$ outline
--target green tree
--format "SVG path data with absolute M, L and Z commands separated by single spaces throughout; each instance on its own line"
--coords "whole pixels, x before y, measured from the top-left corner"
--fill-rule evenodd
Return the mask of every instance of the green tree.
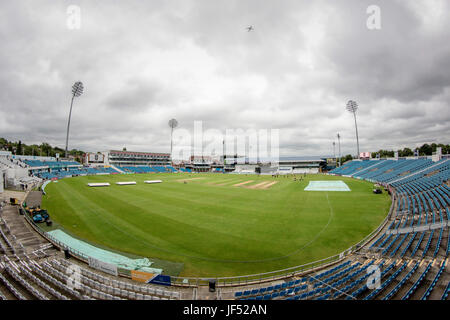
M 18 155 L 22 155 L 23 154 L 22 143 L 20 139 L 17 145 L 17 153 Z
M 404 157 L 413 156 L 414 154 L 414 152 L 409 148 L 405 148 L 402 150 L 398 150 L 399 156 L 400 157 Z
M 428 144 L 425 143 L 425 144 L 420 147 L 419 148 L 419 155 L 423 156 L 426 155 L 432 155 L 433 149 L 432 151 L 432 146 Z
M 46 144 L 45 142 L 40 145 L 40 149 L 42 152 L 42 156 L 51 156 L 51 151 L 52 147 L 47 143 Z
M 0 148 L 6 148 L 8 143 L 9 142 L 5 139 L 4 138 L 0 138 Z
M 353 156 L 349 154 L 347 155 L 346 155 L 342 157 L 341 158 L 341 164 L 346 163 L 344 162 L 349 161 L 353 159 Z

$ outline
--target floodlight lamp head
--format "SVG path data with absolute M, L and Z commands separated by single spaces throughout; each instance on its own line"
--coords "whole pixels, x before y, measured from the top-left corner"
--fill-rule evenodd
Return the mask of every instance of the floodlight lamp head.
M 346 109 L 350 112 L 355 113 L 358 109 L 358 104 L 354 101 L 353 100 L 349 100 L 347 104 Z
M 74 96 L 79 97 L 83 92 L 84 86 L 83 88 L 83 83 L 78 81 L 72 87 L 72 92 Z
M 176 119 L 173 119 L 169 120 L 168 124 L 171 129 L 172 127 L 172 129 L 177 127 L 178 125 L 178 121 Z

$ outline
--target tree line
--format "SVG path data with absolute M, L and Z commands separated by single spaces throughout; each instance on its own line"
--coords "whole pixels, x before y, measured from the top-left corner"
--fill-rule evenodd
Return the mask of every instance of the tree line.
M 425 143 L 421 147 L 411 148 L 406 147 L 402 149 L 397 150 L 399 157 L 405 157 L 414 156 L 417 149 L 419 156 L 431 156 L 433 152 L 436 152 L 437 148 L 440 147 L 442 148 L 442 154 L 450 154 L 450 144 L 444 144 L 438 143 L 440 144 L 433 143 L 429 144 Z M 377 158 L 379 154 L 379 158 L 386 158 L 395 156 L 395 150 L 385 150 L 381 149 L 375 152 L 371 152 L 372 158 Z M 349 154 L 341 157 L 341 163 L 352 160 L 353 156 Z
M 400 157 L 414 156 L 417 149 L 419 156 L 430 156 L 434 152 L 436 152 L 437 148 L 440 147 L 442 148 L 442 154 L 450 154 L 450 144 L 438 144 L 434 143 L 428 144 L 426 143 L 421 146 L 412 149 L 410 148 L 406 148 L 397 150 L 399 158 Z M 379 153 L 381 158 L 390 157 L 394 157 L 396 151 L 390 150 L 380 150 L 376 152 L 372 152 L 372 158 L 376 158 Z
M 40 145 L 36 144 L 28 145 L 19 140 L 20 141 L 9 141 L 6 139 L 0 137 L 0 150 L 9 151 L 13 153 L 11 154 L 18 155 L 43 156 L 55 157 L 58 152 L 61 158 L 65 156 L 65 149 L 58 147 L 54 147 L 49 144 L 45 142 L 41 143 Z M 81 162 L 82 157 L 85 152 L 77 149 L 71 149 L 68 153 L 75 158 L 76 161 Z

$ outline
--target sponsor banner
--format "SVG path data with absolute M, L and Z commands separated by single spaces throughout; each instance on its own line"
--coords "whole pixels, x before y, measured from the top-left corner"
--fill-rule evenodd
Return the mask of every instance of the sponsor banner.
M 90 257 L 88 258 L 89 264 L 89 266 L 93 268 L 104 272 L 110 274 L 117 276 L 118 276 L 118 273 L 117 266 L 113 264 L 103 262 L 94 258 Z
M 171 286 L 171 277 L 167 275 L 163 275 L 159 274 L 152 279 L 151 279 L 149 283 L 162 285 Z
M 146 283 L 148 283 L 157 275 L 152 273 L 135 270 L 131 270 L 131 279 L 135 281 Z

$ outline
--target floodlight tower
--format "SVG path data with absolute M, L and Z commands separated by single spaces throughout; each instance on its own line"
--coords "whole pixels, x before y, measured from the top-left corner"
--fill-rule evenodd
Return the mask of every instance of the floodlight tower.
M 65 158 L 69 157 L 68 156 L 68 146 L 69 132 L 71 116 L 73 103 L 75 97 L 79 97 L 83 92 L 84 87 L 82 82 L 78 81 L 72 86 L 72 98 L 71 102 L 69 115 L 67 129 L 66 139 L 65 154 Z
M 341 134 L 337 133 L 338 143 L 339 156 L 338 154 L 339 158 L 339 168 L 341 165 L 341 155 L 340 140 L 340 135 Z
M 333 157 L 336 158 L 335 147 L 335 142 L 334 141 L 332 142 L 333 148 Z
M 223 159 L 223 168 L 222 172 L 224 175 L 225 171 L 225 163 L 226 159 L 225 152 L 226 152 L 225 147 L 225 138 L 223 138 L 223 157 L 222 155 Z
M 356 112 L 358 109 L 358 105 L 355 101 L 351 100 L 349 100 L 346 107 L 347 111 L 353 113 L 354 117 L 356 133 L 357 145 L 357 156 L 358 160 L 360 156 L 359 147 L 359 141 L 357 125 L 356 116 Z
M 169 120 L 168 124 L 171 129 L 171 147 L 170 151 L 171 157 L 171 164 L 173 165 L 172 151 L 173 149 L 173 129 L 177 127 L 178 125 L 178 121 L 176 119 L 173 119 Z

